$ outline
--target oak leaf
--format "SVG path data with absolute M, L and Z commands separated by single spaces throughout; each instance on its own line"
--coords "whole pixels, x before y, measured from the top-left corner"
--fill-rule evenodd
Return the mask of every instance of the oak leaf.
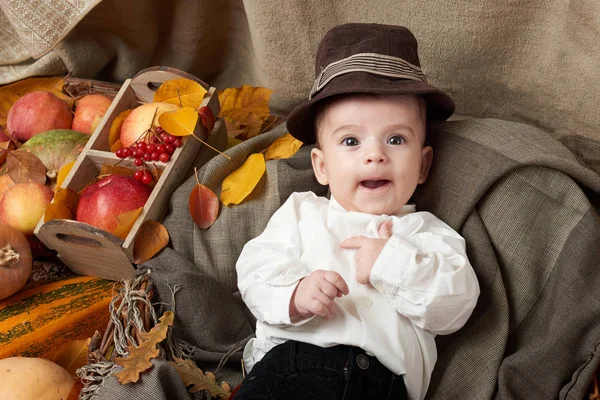
M 262 87 L 253 87 L 246 85 L 239 88 L 228 88 L 218 93 L 220 105 L 220 111 L 219 116 L 224 119 L 228 135 L 232 137 L 240 137 L 240 139 L 247 139 L 260 134 L 264 121 L 270 116 L 270 110 L 268 105 L 272 90 Z
M 189 211 L 195 224 L 202 229 L 208 229 L 216 221 L 219 210 L 219 200 L 214 192 L 209 188 L 203 185 L 198 182 L 191 192 L 189 198 Z
M 64 80 L 61 78 L 29 78 L 1 87 L 0 88 L 0 126 L 5 126 L 8 113 L 13 104 L 22 96 L 28 93 L 41 90 L 48 91 L 70 104 L 71 106 L 73 99 L 62 92 L 64 84 Z
M 168 102 L 179 105 L 183 107 L 186 104 L 181 105 L 179 102 L 179 98 L 184 96 L 193 95 L 200 98 L 200 101 L 208 91 L 200 84 L 192 80 L 183 78 L 164 81 L 157 90 L 154 95 L 153 102 Z M 200 104 L 194 108 L 194 110 L 198 108 Z
M 9 175 L 13 182 L 17 183 L 29 183 L 33 182 L 43 184 L 45 184 L 46 178 L 46 168 L 39 158 L 33 154 L 23 150 L 15 150 L 7 153 L 7 166 Z
M 231 390 L 228 384 L 224 382 L 220 385 L 216 382 L 214 374 L 210 372 L 204 374 L 202 370 L 197 367 L 193 360 L 186 359 L 186 360 L 174 357 L 174 361 L 169 361 L 181 378 L 184 384 L 188 389 L 190 393 L 196 393 L 202 390 L 207 390 L 212 397 L 227 398 L 231 395 Z
M 111 147 L 111 151 L 114 152 L 112 149 L 113 145 L 118 141 L 120 142 L 120 134 L 123 123 L 127 117 L 134 109 L 129 109 L 123 111 L 117 115 L 114 119 L 109 130 L 108 143 L 110 149 Z
M 267 148 L 265 152 L 265 156 L 266 160 L 288 158 L 292 157 L 295 153 L 299 150 L 303 143 L 297 139 L 293 137 L 290 133 L 286 133 L 286 134 L 276 140 Z
M 199 117 L 198 113 L 192 107 L 184 107 L 175 111 L 162 113 L 159 117 L 159 123 L 163 130 L 174 136 L 188 136 L 193 134 Z
M 115 217 L 118 221 L 118 225 L 112 233 L 114 235 L 124 240 L 125 240 L 143 209 L 143 207 L 139 207 L 139 208 L 120 214 Z
M 150 259 L 161 250 L 169 244 L 169 234 L 165 227 L 157 221 L 151 220 L 146 220 L 140 227 L 134 242 L 133 256 L 135 264 L 140 264 Z
M 238 204 L 246 198 L 254 189 L 264 174 L 266 170 L 265 158 L 262 154 L 258 153 L 249 156 L 242 166 L 230 174 L 223 180 L 220 198 L 221 202 L 227 206 L 231 204 Z
M 158 324 L 152 328 L 149 332 L 140 332 L 139 337 L 140 342 L 137 347 L 131 346 L 128 348 L 129 354 L 126 358 L 118 357 L 114 358 L 115 363 L 124 367 L 123 370 L 115 374 L 121 384 L 137 382 L 140 374 L 148 369 L 152 366 L 151 360 L 159 355 L 159 350 L 156 346 L 167 337 L 168 328 L 173 325 L 174 315 L 172 311 L 166 311 L 160 319 Z

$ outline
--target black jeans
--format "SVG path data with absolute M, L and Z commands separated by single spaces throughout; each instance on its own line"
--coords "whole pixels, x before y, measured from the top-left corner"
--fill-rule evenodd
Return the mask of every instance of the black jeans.
M 353 399 L 392 399 L 397 400 L 408 399 L 403 378 L 392 373 L 374 357 L 366 355 L 362 349 L 356 347 L 340 345 L 328 349 L 295 341 L 288 341 L 271 349 L 254 367 L 244 380 L 233 400 L 260 399 L 278 400 L 315 399 L 331 400 L 338 399 L 348 400 Z

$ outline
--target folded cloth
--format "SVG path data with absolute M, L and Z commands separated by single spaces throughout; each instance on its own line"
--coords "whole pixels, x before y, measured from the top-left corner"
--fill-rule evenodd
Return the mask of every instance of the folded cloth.
M 600 276 L 597 272 L 600 243 L 600 220 L 594 206 L 599 207 L 600 176 L 578 163 L 574 156 L 556 140 L 538 129 L 522 124 L 490 119 L 447 122 L 431 126 L 430 133 L 435 155 L 430 177 L 414 196 L 418 208 L 432 212 L 458 231 L 466 238 L 468 254 L 480 282 L 481 294 L 477 307 L 465 327 L 454 334 L 437 338 L 439 356 L 427 395 L 428 399 L 556 398 L 582 399 L 592 376 L 599 363 L 600 323 L 598 319 Z M 254 321 L 236 292 L 235 262 L 245 242 L 261 233 L 271 215 L 293 191 L 313 190 L 319 195 L 326 195 L 326 189 L 315 182 L 310 165 L 309 148 L 305 146 L 293 158 L 267 161 L 267 172 L 249 197 L 239 205 L 221 208 L 217 222 L 207 230 L 197 228 L 189 216 L 188 198 L 196 179 L 192 177 L 173 194 L 168 214 L 163 221 L 171 236 L 173 245 L 141 267 L 151 270 L 160 300 L 168 309 L 174 285 L 181 285 L 175 297 L 173 336 L 189 344 L 196 361 L 210 371 L 226 356 L 229 360 L 226 381 L 233 386 L 241 380 L 240 347 L 253 333 Z M 109 377 L 95 395 L 94 399 L 183 398 L 183 387 L 167 363 L 143 373 L 140 383 L 120 386 L 114 377 Z M 259 152 L 287 131 L 281 126 L 272 131 L 244 142 L 228 151 L 232 161 L 216 156 L 199 171 L 199 180 L 219 194 L 222 179 L 241 165 L 250 154 Z

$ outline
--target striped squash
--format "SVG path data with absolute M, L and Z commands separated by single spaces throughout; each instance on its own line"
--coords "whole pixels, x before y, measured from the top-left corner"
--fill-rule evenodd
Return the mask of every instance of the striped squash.
M 113 288 L 116 282 L 88 276 L 75 276 L 62 280 L 37 286 L 20 292 L 0 302 L 0 359 L 18 356 L 47 358 L 55 350 L 74 340 L 90 338 L 97 329 L 101 332 L 105 329 L 109 319 L 108 307 L 114 293 Z

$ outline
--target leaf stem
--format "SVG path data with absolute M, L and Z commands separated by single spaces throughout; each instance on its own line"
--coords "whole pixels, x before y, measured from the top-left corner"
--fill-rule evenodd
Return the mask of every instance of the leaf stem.
M 199 141 L 205 145 L 218 153 L 223 156 L 230 160 L 231 160 L 231 157 L 223 153 L 217 149 L 213 147 L 192 133 L 191 136 L 192 136 Z

